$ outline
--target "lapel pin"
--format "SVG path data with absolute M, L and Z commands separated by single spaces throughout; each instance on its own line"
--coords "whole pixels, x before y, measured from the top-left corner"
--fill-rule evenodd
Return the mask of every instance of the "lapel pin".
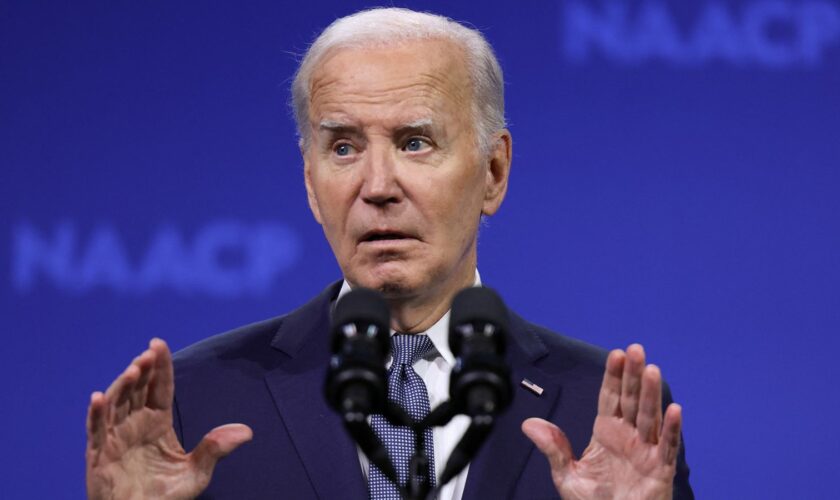
M 521 385 L 532 392 L 537 396 L 541 396 L 544 391 L 544 389 L 538 385 L 532 382 L 526 378 L 521 381 Z

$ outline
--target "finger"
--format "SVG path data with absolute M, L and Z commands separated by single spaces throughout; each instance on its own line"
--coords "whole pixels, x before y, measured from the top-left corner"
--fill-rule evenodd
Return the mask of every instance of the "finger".
M 662 389 L 661 374 L 659 368 L 652 364 L 645 367 L 643 372 L 639 411 L 637 419 L 637 429 L 643 441 L 654 444 L 658 442 L 662 417 Z
M 522 431 L 548 459 L 555 484 L 562 483 L 570 465 L 575 458 L 570 444 L 564 433 L 554 424 L 539 418 L 528 418 L 522 424 Z
M 137 382 L 134 386 L 130 399 L 130 408 L 132 412 L 142 408 L 146 405 L 149 383 L 151 379 L 152 371 L 155 359 L 155 354 L 150 350 L 146 350 L 132 362 L 138 369 L 140 373 Z
M 160 339 L 156 338 L 151 340 L 150 345 L 150 350 L 154 352 L 155 357 L 153 367 L 153 371 L 149 385 L 147 400 L 147 404 L 150 408 L 159 409 L 167 409 L 171 407 L 174 394 L 174 377 L 171 353 L 166 343 Z
M 682 409 L 680 405 L 675 403 L 671 403 L 666 410 L 662 429 L 662 433 L 658 444 L 660 456 L 663 463 L 672 465 L 676 464 L 677 455 L 679 451 L 682 420 Z
M 114 380 L 105 393 L 109 404 L 108 416 L 110 424 L 115 425 L 121 423 L 127 415 L 129 410 L 129 398 L 133 387 L 139 376 L 139 371 L 133 364 L 130 365 Z
M 607 358 L 603 381 L 599 394 L 598 415 L 611 417 L 620 416 L 620 402 L 622 382 L 623 368 L 625 360 L 625 353 L 620 350 L 613 350 Z
M 88 409 L 86 430 L 87 429 L 88 448 L 94 450 L 101 448 L 104 444 L 107 431 L 106 420 L 106 407 L 107 403 L 105 395 L 99 391 L 92 393 Z
M 638 344 L 632 344 L 627 348 L 623 371 L 620 402 L 622 419 L 632 425 L 636 425 L 636 420 L 639 407 L 639 400 L 642 383 L 642 375 L 645 365 L 645 354 L 642 346 Z
M 253 432 L 249 427 L 243 424 L 227 424 L 214 429 L 205 435 L 190 455 L 190 459 L 200 474 L 209 478 L 217 462 L 232 452 L 242 444 L 249 441 L 253 438 Z

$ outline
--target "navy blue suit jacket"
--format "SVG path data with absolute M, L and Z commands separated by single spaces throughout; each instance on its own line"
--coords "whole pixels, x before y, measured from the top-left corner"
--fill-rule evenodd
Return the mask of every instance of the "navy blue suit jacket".
M 210 429 L 224 423 L 245 423 L 253 429 L 254 439 L 220 462 L 202 498 L 217 499 L 319 498 L 324 499 L 367 498 L 367 490 L 354 443 L 345 432 L 338 415 L 328 408 L 322 393 L 329 353 L 330 307 L 341 286 L 338 281 L 309 303 L 289 314 L 247 326 L 204 340 L 174 355 L 176 389 L 174 419 L 175 429 L 184 447 L 190 451 Z M 553 420 L 566 434 L 579 457 L 591 438 L 606 355 L 605 351 L 529 323 L 511 313 L 511 335 L 507 354 L 515 385 L 525 377 L 545 390 L 540 397 L 516 385 L 514 401 L 470 466 L 463 499 L 515 498 L 520 499 L 557 498 L 546 460 L 520 431 L 521 422 L 530 416 Z M 693 498 L 688 482 L 688 469 L 681 449 L 675 483 L 675 498 Z M 671 400 L 665 388 L 665 405 Z

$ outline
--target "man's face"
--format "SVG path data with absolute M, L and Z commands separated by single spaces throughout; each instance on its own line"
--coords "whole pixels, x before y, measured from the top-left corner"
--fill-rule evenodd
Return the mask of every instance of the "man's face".
M 479 154 L 472 118 L 472 89 L 461 49 L 448 41 L 422 40 L 385 48 L 345 48 L 329 53 L 311 77 L 309 120 L 311 142 L 304 154 L 306 184 L 311 210 L 322 227 L 346 279 L 353 285 L 377 289 L 393 299 L 439 293 L 471 285 L 476 261 L 476 237 L 481 214 L 494 214 L 504 197 L 510 154 L 510 138 L 506 130 L 490 155 Z

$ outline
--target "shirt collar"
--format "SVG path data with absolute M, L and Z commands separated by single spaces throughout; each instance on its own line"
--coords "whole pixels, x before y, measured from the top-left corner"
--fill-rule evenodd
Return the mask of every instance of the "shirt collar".
M 448 333 L 449 319 L 451 310 L 448 310 L 443 316 L 424 333 L 429 337 L 438 353 L 446 362 L 449 366 L 454 366 L 455 360 L 448 343 Z M 349 283 L 345 279 L 336 300 L 340 299 L 342 296 L 351 290 Z M 475 278 L 473 286 L 477 287 L 482 285 L 480 276 L 477 268 L 475 274 Z M 396 332 L 391 330 L 391 336 Z

